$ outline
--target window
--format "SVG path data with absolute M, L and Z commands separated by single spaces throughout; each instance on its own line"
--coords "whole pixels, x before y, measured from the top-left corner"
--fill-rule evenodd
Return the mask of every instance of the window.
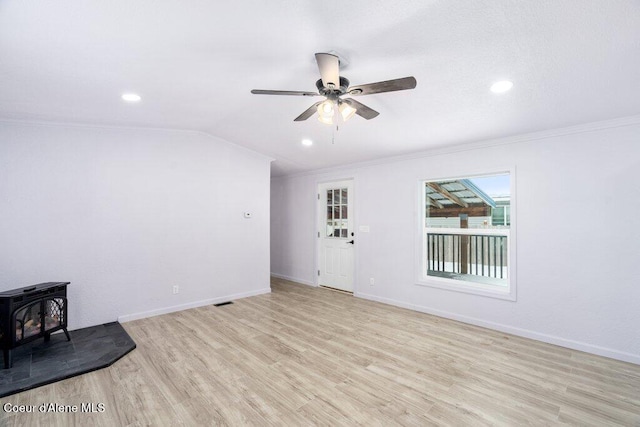
M 418 284 L 456 290 L 508 299 L 515 299 L 514 267 L 514 239 L 512 235 L 513 205 L 511 171 L 487 175 L 421 181 L 420 186 L 422 211 L 421 220 L 419 276 Z
M 326 218 L 327 222 L 326 233 L 326 237 L 346 238 L 348 235 L 348 188 L 337 188 L 335 189 L 326 189 L 326 207 L 327 211 Z

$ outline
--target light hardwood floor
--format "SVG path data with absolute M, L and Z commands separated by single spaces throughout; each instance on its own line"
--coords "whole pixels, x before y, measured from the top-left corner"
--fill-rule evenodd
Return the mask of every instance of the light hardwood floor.
M 139 347 L 109 368 L 2 399 L 3 403 L 24 404 L 56 403 L 76 406 L 84 402 L 105 403 L 106 412 L 90 414 L 6 414 L 0 409 L 0 426 L 42 426 L 247 425 L 450 425 L 454 426 L 519 425 L 640 425 L 640 366 L 612 360 L 361 299 L 335 292 L 274 279 L 271 294 L 242 299 L 223 307 L 208 306 L 123 324 Z

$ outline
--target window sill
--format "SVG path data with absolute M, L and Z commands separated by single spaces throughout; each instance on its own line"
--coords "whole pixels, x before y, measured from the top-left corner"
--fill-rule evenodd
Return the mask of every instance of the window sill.
M 457 280 L 431 276 L 427 276 L 418 280 L 415 284 L 417 286 L 429 287 L 452 291 L 465 293 L 505 300 L 516 301 L 515 287 L 513 283 L 505 286 L 484 284 L 480 283 Z

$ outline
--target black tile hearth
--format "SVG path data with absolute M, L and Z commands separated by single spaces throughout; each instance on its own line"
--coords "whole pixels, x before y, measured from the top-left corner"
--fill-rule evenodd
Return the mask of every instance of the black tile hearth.
M 68 342 L 64 334 L 52 334 L 49 342 L 44 342 L 39 340 L 17 348 L 13 352 L 13 367 L 9 369 L 0 369 L 0 398 L 109 366 L 135 348 L 135 343 L 120 324 L 115 322 L 105 324 L 68 332 L 72 339 Z

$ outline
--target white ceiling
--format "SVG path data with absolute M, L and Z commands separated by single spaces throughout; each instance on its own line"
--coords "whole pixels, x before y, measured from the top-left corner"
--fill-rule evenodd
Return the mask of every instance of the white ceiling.
M 273 175 L 278 175 L 403 154 L 449 145 L 640 114 L 640 2 L 636 0 L 475 0 L 417 0 L 396 2 L 375 0 L 272 1 L 66 0 L 1 0 L 0 5 L 0 118 L 8 119 L 200 130 L 274 157 Z M 338 51 L 349 63 L 342 73 L 355 85 L 414 75 L 418 83 L 416 90 L 372 95 L 356 98 L 382 114 L 369 122 L 356 116 L 336 131 L 313 118 L 301 123 L 292 120 L 319 98 L 251 95 L 252 88 L 314 91 L 318 75 L 314 52 Z M 502 95 L 491 94 L 488 86 L 501 78 L 514 81 L 514 90 Z M 144 97 L 140 104 L 125 104 L 119 96 L 128 90 Z M 311 138 L 315 143 L 311 148 L 300 145 L 302 138 Z

